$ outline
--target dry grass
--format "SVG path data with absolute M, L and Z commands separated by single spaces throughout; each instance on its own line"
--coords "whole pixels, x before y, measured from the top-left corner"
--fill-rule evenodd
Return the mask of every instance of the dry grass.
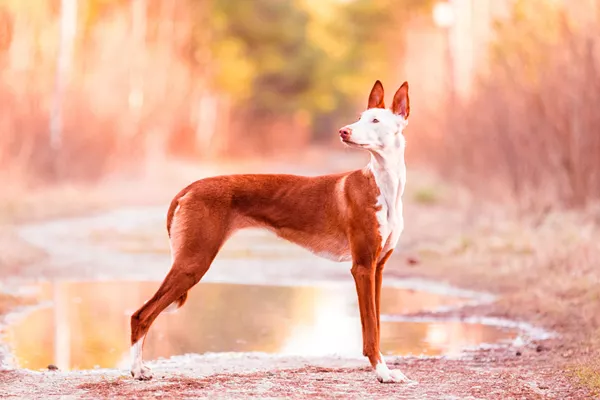
M 434 204 L 438 203 L 441 199 L 441 195 L 437 189 L 433 187 L 421 187 L 415 191 L 413 197 L 413 201 L 419 204 Z
M 591 394 L 594 396 L 600 396 L 600 364 L 596 361 L 586 363 L 581 363 L 573 366 L 569 368 L 571 376 L 578 380 L 581 385 L 590 389 Z

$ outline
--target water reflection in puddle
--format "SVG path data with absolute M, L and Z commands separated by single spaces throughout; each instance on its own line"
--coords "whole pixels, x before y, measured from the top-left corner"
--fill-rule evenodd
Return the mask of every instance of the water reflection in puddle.
M 353 287 L 289 287 L 202 283 L 191 290 L 186 305 L 175 314 L 162 314 L 153 325 L 146 340 L 145 359 L 154 359 L 189 353 L 224 352 L 260 352 L 301 355 L 320 355 L 337 354 L 359 356 L 362 352 L 361 330 L 356 297 Z M 39 285 L 39 300 L 52 300 L 53 307 L 37 309 L 7 328 L 6 339 L 14 354 L 17 366 L 38 370 L 53 364 L 64 370 L 90 369 L 96 367 L 127 368 L 129 361 L 129 316 L 154 293 L 160 282 L 95 282 L 85 283 L 65 282 Z M 406 355 L 428 355 L 455 354 L 465 347 L 511 339 L 515 336 L 514 332 L 486 325 L 455 322 L 382 322 L 381 342 L 383 354 Z M 442 296 L 429 293 L 384 287 L 382 294 L 382 314 L 403 314 L 462 304 L 465 299 Z

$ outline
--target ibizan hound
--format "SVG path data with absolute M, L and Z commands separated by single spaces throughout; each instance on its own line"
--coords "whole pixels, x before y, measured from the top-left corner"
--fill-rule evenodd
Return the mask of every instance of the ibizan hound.
M 356 285 L 363 337 L 363 353 L 369 360 L 380 382 L 404 382 L 409 381 L 399 370 L 389 370 L 380 352 L 380 300 L 384 265 L 395 248 L 403 228 L 402 205 L 401 199 L 406 181 L 406 172 L 404 159 L 405 141 L 403 136 L 410 110 L 407 82 L 403 83 L 394 96 L 391 109 L 384 107 L 384 89 L 379 80 L 375 82 L 368 100 L 368 107 L 358 121 L 339 129 L 341 140 L 349 147 L 367 150 L 371 155 L 371 161 L 365 168 L 347 173 L 312 177 L 277 174 L 234 175 L 211 177 L 194 182 L 179 192 L 171 202 L 167 216 L 167 228 L 170 239 L 172 262 L 171 269 L 154 296 L 131 316 L 132 374 L 135 379 L 147 380 L 152 377 L 150 370 L 142 363 L 142 351 L 146 335 L 155 318 L 169 306 L 181 307 L 186 300 L 188 291 L 202 279 L 225 241 L 237 230 L 248 227 L 262 227 L 319 255 L 338 261 L 352 261 L 351 273 Z

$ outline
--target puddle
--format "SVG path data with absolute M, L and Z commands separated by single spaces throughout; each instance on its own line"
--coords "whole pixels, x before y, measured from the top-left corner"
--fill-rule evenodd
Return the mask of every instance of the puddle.
M 358 357 L 362 354 L 361 328 L 354 285 L 326 287 L 279 286 L 200 283 L 190 291 L 186 305 L 175 314 L 163 314 L 155 321 L 146 340 L 145 359 L 165 358 L 189 353 L 224 352 L 258 352 L 307 356 L 342 355 Z M 120 282 L 67 282 L 47 283 L 37 286 L 39 301 L 51 301 L 51 306 L 34 310 L 7 327 L 4 338 L 12 352 L 16 366 L 36 370 L 54 364 L 63 370 L 77 370 L 97 368 L 129 368 L 129 316 L 154 293 L 160 282 Z M 513 340 L 517 331 L 479 323 L 468 323 L 457 321 L 398 321 L 382 317 L 381 339 L 382 353 L 397 355 L 456 355 L 464 348 Z M 392 316 L 463 305 L 471 299 L 398 288 L 384 287 L 382 293 L 381 315 Z

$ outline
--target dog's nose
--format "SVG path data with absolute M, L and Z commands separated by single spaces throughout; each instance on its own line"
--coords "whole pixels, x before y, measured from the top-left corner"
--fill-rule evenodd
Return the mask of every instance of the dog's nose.
M 344 127 L 339 130 L 340 137 L 343 139 L 347 139 L 351 136 L 352 130 L 352 129 L 348 127 Z

